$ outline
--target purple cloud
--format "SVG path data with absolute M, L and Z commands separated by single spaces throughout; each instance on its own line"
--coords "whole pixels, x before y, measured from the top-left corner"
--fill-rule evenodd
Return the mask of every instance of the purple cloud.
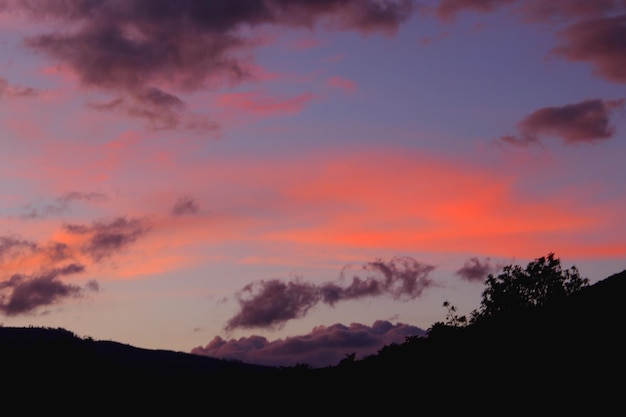
M 241 310 L 227 322 L 226 329 L 231 330 L 237 328 L 276 328 L 282 326 L 286 321 L 304 317 L 310 309 L 321 302 L 333 306 L 340 301 L 387 295 L 397 299 L 406 301 L 419 297 L 425 289 L 433 285 L 433 281 L 427 276 L 435 268 L 430 265 L 422 264 L 409 257 L 396 257 L 388 262 L 379 260 L 365 264 L 351 279 L 348 285 L 341 285 L 346 279 L 347 267 L 341 272 L 339 283 L 329 282 L 319 285 L 305 283 L 300 280 L 285 282 L 278 280 L 272 280 L 249 284 L 236 294 Z
M 626 82 L 626 14 L 585 20 L 572 24 L 558 34 L 563 43 L 553 49 L 553 53 L 571 61 L 591 63 L 596 74 L 610 81 L 622 84 Z
M 75 234 L 89 235 L 88 241 L 81 248 L 82 253 L 89 256 L 96 261 L 100 261 L 125 248 L 136 241 L 140 237 L 147 233 L 150 227 L 147 221 L 143 219 L 134 218 L 128 219 L 124 217 L 120 217 L 108 223 L 102 222 L 94 222 L 90 225 L 82 225 L 66 224 L 64 227 L 67 232 Z
M 77 264 L 69 264 L 63 267 L 46 270 L 33 275 L 15 274 L 8 279 L 0 282 L 0 311 L 8 316 L 30 313 L 41 307 L 55 304 L 64 299 L 82 296 L 85 290 L 92 291 L 97 291 L 99 287 L 95 281 L 88 283 L 84 289 L 75 285 L 63 283 L 58 277 L 74 274 L 82 273 L 85 269 L 83 265 Z
M 190 214 L 197 214 L 199 211 L 199 207 L 197 203 L 193 199 L 189 197 L 180 197 L 176 202 L 172 210 L 172 215 L 176 216 L 180 216 Z
M 217 336 L 204 347 L 195 347 L 191 353 L 218 358 L 240 360 L 244 362 L 272 366 L 294 366 L 298 364 L 307 364 L 316 368 L 336 365 L 348 354 L 356 353 L 355 358 L 360 359 L 378 352 L 382 347 L 395 343 L 402 343 L 408 336 L 423 336 L 425 331 L 417 327 L 399 323 L 394 325 L 387 321 L 376 321 L 371 327 L 366 325 L 354 323 L 348 326 L 338 324 L 316 327 L 308 334 L 270 341 L 263 337 L 255 335 L 238 339 L 225 340 Z
M 565 144 L 598 142 L 613 137 L 616 129 L 611 125 L 611 117 L 614 111 L 624 108 L 625 100 L 607 100 L 593 99 L 558 107 L 546 107 L 538 110 L 525 117 L 518 125 L 520 136 L 507 135 L 500 138 L 503 142 L 514 145 L 525 146 L 532 144 L 540 144 L 540 136 L 549 136 L 561 138 Z
M 487 276 L 495 271 L 501 267 L 493 265 L 492 266 L 490 258 L 487 258 L 482 261 L 476 257 L 472 257 L 464 263 L 463 267 L 461 267 L 455 274 L 466 280 L 472 282 L 483 282 Z
M 240 306 L 240 311 L 228 321 L 226 329 L 229 330 L 241 327 L 245 328 L 262 327 L 270 328 L 277 327 L 289 320 L 303 317 L 308 311 L 312 307 L 320 301 L 319 288 L 312 284 L 297 282 L 284 282 L 277 280 L 269 280 L 245 286 L 236 296 Z

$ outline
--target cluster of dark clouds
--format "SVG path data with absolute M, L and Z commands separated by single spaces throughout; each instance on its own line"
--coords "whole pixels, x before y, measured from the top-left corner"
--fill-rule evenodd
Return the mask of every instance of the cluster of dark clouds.
M 84 272 L 85 266 L 76 262 L 73 258 L 72 249 L 62 242 L 50 242 L 43 244 L 13 236 L 0 236 L 0 268 L 8 261 L 19 258 L 27 258 L 31 256 L 38 256 L 42 263 L 37 273 L 29 274 L 16 273 L 0 281 L 0 312 L 8 316 L 30 313 L 42 306 L 48 306 L 69 298 L 81 297 L 85 291 L 97 291 L 99 287 L 96 281 L 90 281 L 84 288 L 71 284 L 65 283 L 59 278 Z
M 277 328 L 290 320 L 304 317 L 310 309 L 320 303 L 333 306 L 338 302 L 385 295 L 401 300 L 408 300 L 418 298 L 425 289 L 435 284 L 429 277 L 430 272 L 436 267 L 421 263 L 409 257 L 396 257 L 387 262 L 380 260 L 363 265 L 356 275 L 346 280 L 346 274 L 350 269 L 343 269 L 339 282 L 328 282 L 320 284 L 305 282 L 299 279 L 293 281 L 265 280 L 249 284 L 242 289 L 236 296 L 241 310 L 227 322 L 226 329 L 231 330 L 238 328 Z M 340 285 L 347 281 L 347 285 Z
M 396 257 L 388 261 L 378 260 L 364 264 L 356 271 L 348 266 L 341 271 L 338 281 L 319 284 L 308 283 L 298 279 L 290 281 L 270 280 L 247 285 L 236 296 L 240 306 L 239 312 L 227 322 L 226 330 L 237 328 L 251 328 L 276 329 L 289 320 L 303 317 L 311 308 L 320 303 L 332 306 L 341 301 L 360 299 L 366 297 L 390 296 L 394 299 L 407 301 L 418 298 L 427 289 L 437 284 L 428 276 L 436 267 L 421 263 L 409 257 Z M 363 358 L 376 353 L 386 345 L 401 343 L 408 337 L 426 335 L 425 329 L 401 323 L 393 324 L 385 320 L 378 320 L 370 326 L 357 323 L 315 327 L 310 333 L 270 341 L 263 336 L 253 335 L 236 339 L 225 339 L 217 335 L 207 345 L 194 348 L 191 353 L 219 358 L 272 366 L 293 366 L 304 364 L 318 368 L 337 364 L 348 355 L 354 354 L 356 358 Z M 471 257 L 455 274 L 468 282 L 483 282 L 485 278 L 502 267 L 488 258 Z
M 270 341 L 261 336 L 252 336 L 226 340 L 217 336 L 205 346 L 192 349 L 191 353 L 213 357 L 240 361 L 271 366 L 294 366 L 298 364 L 306 364 L 318 368 L 337 364 L 348 355 L 354 354 L 357 360 L 376 353 L 385 346 L 404 342 L 405 338 L 413 336 L 423 336 L 425 331 L 417 327 L 401 323 L 393 324 L 387 321 L 375 321 L 372 326 L 355 323 L 348 326 L 341 324 L 315 327 L 309 334 L 301 335 Z
M 185 104 L 176 94 L 211 87 L 211 83 L 236 84 L 250 76 L 246 63 L 247 56 L 256 43 L 254 37 L 244 35 L 243 31 L 264 26 L 300 27 L 311 28 L 323 24 L 337 30 L 393 32 L 412 14 L 415 4 L 413 0 L 228 0 L 0 0 L 0 12 L 45 24 L 48 31 L 25 38 L 25 44 L 34 50 L 49 56 L 77 73 L 83 86 L 109 92 L 115 96 L 109 101 L 91 104 L 97 109 L 118 110 L 147 121 L 151 127 L 159 129 L 185 128 L 190 129 L 212 129 L 214 125 L 202 117 L 189 117 Z
M 6 262 L 17 259 L 36 259 L 40 264 L 36 272 L 28 274 L 16 273 L 0 281 L 0 312 L 8 316 L 32 313 L 40 308 L 59 303 L 68 299 L 80 297 L 88 291 L 98 291 L 100 285 L 95 281 L 90 281 L 83 287 L 64 282 L 62 278 L 72 275 L 86 272 L 85 265 L 77 261 L 79 254 L 85 255 L 98 262 L 124 249 L 147 230 L 143 221 L 121 217 L 109 222 L 95 222 L 89 225 L 65 225 L 66 232 L 77 234 L 88 234 L 89 238 L 81 248 L 75 248 L 61 242 L 48 242 L 44 244 L 14 236 L 0 236 L 0 269 Z
M 234 85 L 250 78 L 249 60 L 256 45 L 252 29 L 268 26 L 313 28 L 321 26 L 338 30 L 393 33 L 418 10 L 426 14 L 430 11 L 444 21 L 450 21 L 463 12 L 487 13 L 506 8 L 520 16 L 524 23 L 557 23 L 556 44 L 550 54 L 572 61 L 589 63 L 597 75 L 615 83 L 626 84 L 626 0 L 442 0 L 432 3 L 415 0 L 229 0 L 128 0 L 0 0 L 0 12 L 44 24 L 44 32 L 25 38 L 25 45 L 57 61 L 77 73 L 82 86 L 111 94 L 111 99 L 87 104 L 92 108 L 107 111 L 117 111 L 143 120 L 153 129 L 215 130 L 218 126 L 203 115 L 192 114 L 179 95 L 216 86 Z M 502 142 L 518 145 L 539 143 L 538 136 L 546 132 L 561 137 L 567 144 L 606 139 L 615 133 L 610 129 L 602 129 L 602 119 L 609 116 L 606 106 L 611 100 L 589 100 L 590 103 L 605 104 L 597 119 L 583 123 L 576 113 L 567 119 L 562 112 L 554 118 L 556 126 L 549 125 L 549 117 L 537 126 L 532 115 L 520 122 L 520 136 L 505 135 Z M 12 86 L 0 78 L 0 95 L 24 96 L 35 94 L 33 89 Z M 563 109 L 582 105 L 565 103 Z M 536 111 L 545 114 L 551 107 Z
M 66 277 L 88 272 L 85 263 L 101 263 L 126 250 L 138 240 L 147 235 L 153 227 L 153 222 L 147 217 L 135 217 L 120 216 L 107 220 L 94 221 L 87 223 L 66 223 L 61 226 L 65 233 L 81 237 L 71 244 L 56 241 L 38 242 L 13 235 L 0 236 L 0 275 L 7 265 L 39 263 L 34 273 L 13 273 L 9 276 L 0 277 L 0 312 L 8 316 L 32 313 L 41 308 L 83 296 L 88 292 L 99 291 L 99 284 L 95 281 L 89 281 L 82 287 L 63 281 Z M 65 213 L 73 202 L 99 203 L 108 199 L 107 195 L 101 193 L 72 191 L 62 195 L 49 203 L 38 207 L 27 206 L 20 218 L 25 219 L 45 218 Z M 186 196 L 178 199 L 168 214 L 173 217 L 199 213 L 200 206 L 193 198 Z
M 441 0 L 432 9 L 439 18 L 448 21 L 452 20 L 461 13 L 469 11 L 487 13 L 505 7 L 517 14 L 526 22 L 557 24 L 556 39 L 557 44 L 550 50 L 551 55 L 563 58 L 573 62 L 582 62 L 590 64 L 595 75 L 617 84 L 626 84 L 626 0 Z M 543 137 L 558 137 L 566 144 L 593 143 L 614 137 L 616 131 L 610 123 L 616 109 L 623 109 L 624 99 L 606 99 L 590 98 L 578 103 L 570 103 L 559 106 L 537 109 L 518 123 L 519 135 L 506 135 L 499 139 L 504 143 L 520 146 L 527 146 L 533 144 L 540 144 Z

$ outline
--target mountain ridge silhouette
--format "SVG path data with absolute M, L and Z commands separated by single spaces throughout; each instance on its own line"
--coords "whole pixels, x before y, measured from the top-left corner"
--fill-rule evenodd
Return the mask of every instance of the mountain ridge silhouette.
M 580 411 L 583 406 L 598 408 L 616 403 L 624 386 L 626 346 L 622 338 L 626 315 L 622 303 L 626 290 L 626 269 L 586 287 L 558 303 L 525 314 L 462 327 L 444 326 L 443 331 L 409 339 L 401 344 L 385 346 L 376 354 L 357 361 L 346 351 L 346 359 L 335 366 L 313 369 L 304 365 L 278 368 L 207 357 L 189 353 L 139 348 L 112 341 L 96 341 L 90 338 L 80 338 L 67 329 L 0 327 L 1 388 L 6 398 L 38 398 L 41 406 L 48 410 L 65 394 L 88 406 L 99 404 L 101 411 L 132 407 L 142 411 L 198 406 L 236 394 L 246 401 L 233 403 L 240 407 L 255 407 L 275 395 L 287 396 L 290 400 L 308 404 L 310 410 L 323 410 L 329 402 L 350 411 L 373 411 L 371 401 L 384 399 L 386 410 L 405 411 L 418 406 L 406 398 L 454 399 L 447 407 L 482 408 L 485 400 L 518 405 L 516 409 L 557 408 L 569 405 Z M 323 402 L 311 402 L 315 398 L 324 398 Z

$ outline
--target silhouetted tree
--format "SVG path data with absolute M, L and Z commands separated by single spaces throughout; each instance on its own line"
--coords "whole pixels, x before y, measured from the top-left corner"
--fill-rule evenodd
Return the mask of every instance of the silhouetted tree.
M 505 266 L 499 275 L 489 274 L 485 282 L 486 287 L 482 294 L 481 306 L 472 312 L 471 322 L 475 322 L 483 319 L 511 313 L 518 313 L 529 308 L 543 306 L 563 298 L 578 291 L 588 285 L 588 279 L 580 276 L 577 268 L 573 266 L 569 269 L 562 269 L 559 258 L 555 258 L 554 253 L 550 253 L 547 257 L 540 257 L 531 262 L 524 268 L 518 265 Z
M 356 352 L 352 352 L 354 353 L 346 354 L 345 357 L 339 362 L 339 366 L 347 366 L 352 365 L 355 361 L 356 356 Z

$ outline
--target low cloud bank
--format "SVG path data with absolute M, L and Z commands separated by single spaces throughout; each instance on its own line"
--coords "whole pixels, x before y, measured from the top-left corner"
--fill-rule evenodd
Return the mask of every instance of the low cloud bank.
M 307 364 L 315 368 L 337 365 L 346 356 L 354 353 L 357 360 L 377 353 L 382 347 L 395 343 L 403 343 L 406 337 L 424 335 L 425 331 L 421 328 L 401 323 L 393 324 L 388 321 L 378 320 L 371 326 L 355 323 L 349 325 L 337 324 L 316 327 L 308 334 L 270 341 L 264 337 L 254 335 L 237 339 L 226 340 L 217 336 L 204 347 L 197 347 L 192 349 L 191 353 L 223 359 L 238 360 L 248 363 L 272 366 L 294 366 L 298 364 Z

